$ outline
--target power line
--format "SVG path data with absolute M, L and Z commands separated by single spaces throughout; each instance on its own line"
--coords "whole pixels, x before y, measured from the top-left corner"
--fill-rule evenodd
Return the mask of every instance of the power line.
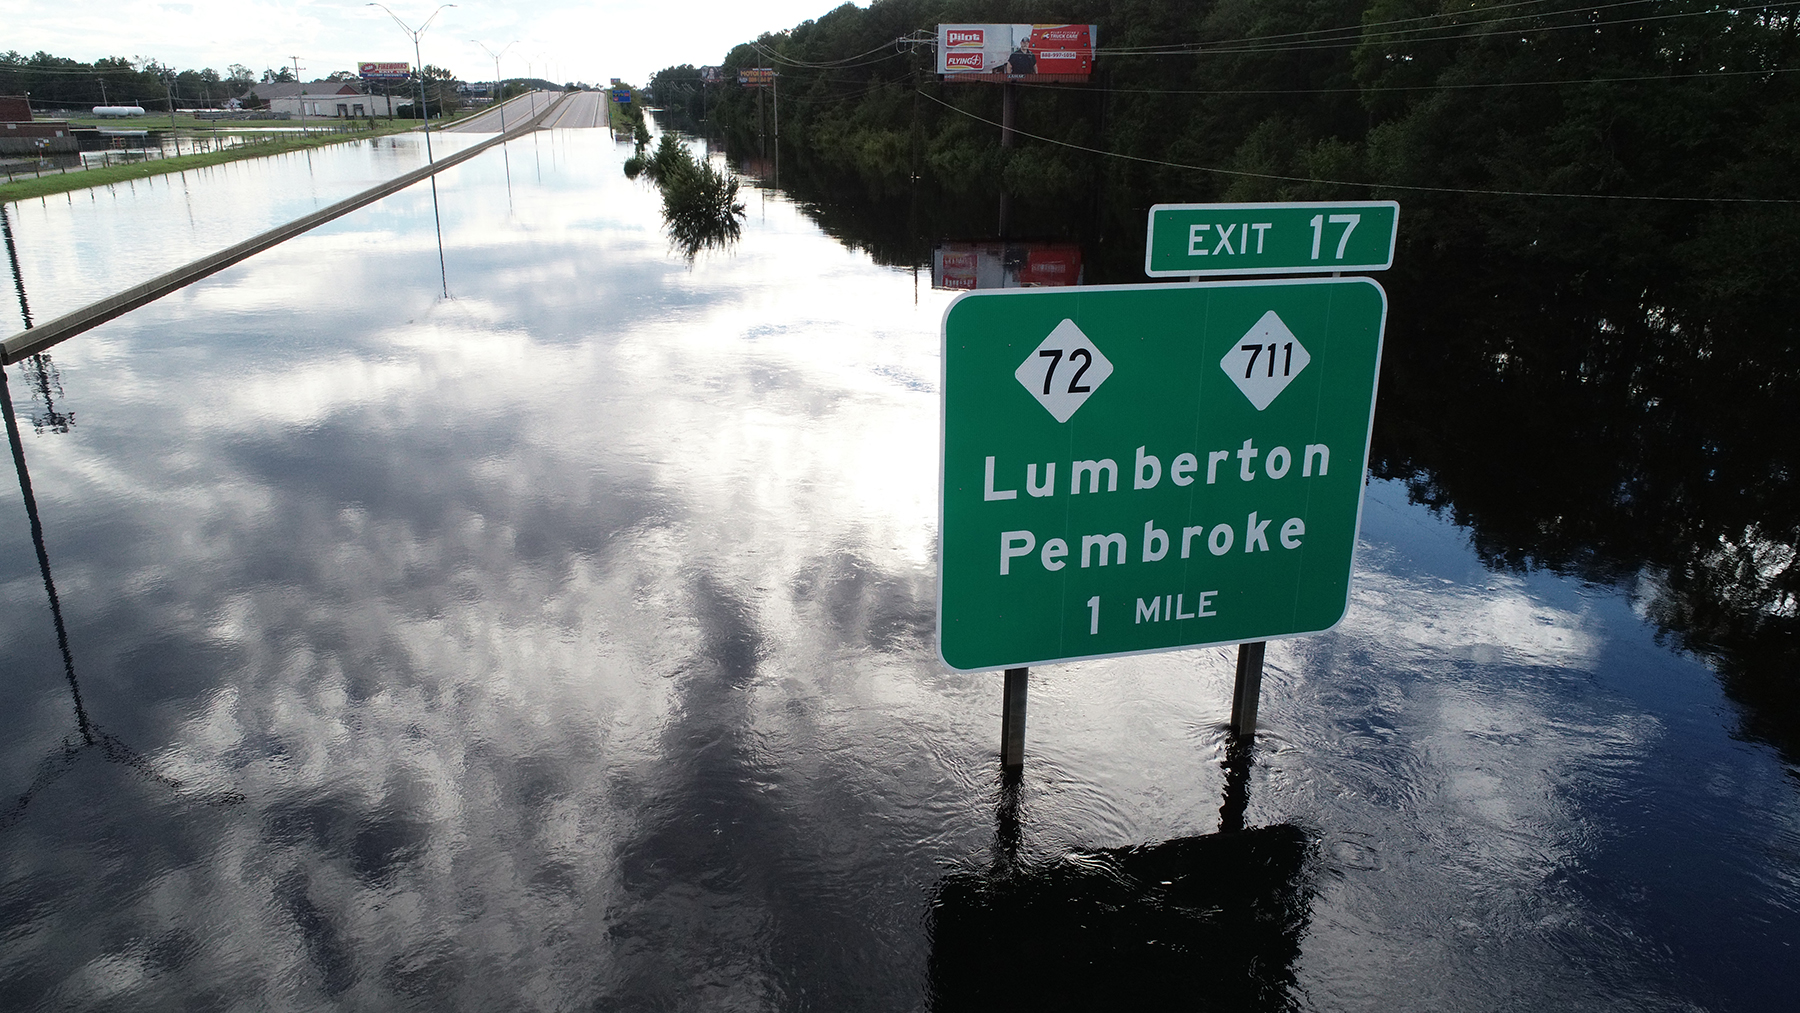
M 1797 205 L 1800 199 L 1729 197 L 1695 197 L 1594 194 L 1541 191 L 1514 191 L 1480 188 L 1439 187 L 1390 183 L 1358 182 L 1276 174 L 1185 164 L 1089 147 L 1035 134 L 1012 127 L 1013 134 L 1050 144 L 1101 156 L 1172 168 L 1238 177 L 1361 188 L 1460 194 L 1484 196 L 1531 197 L 1659 202 Z M 973 120 L 1004 129 L 1009 129 L 999 122 L 971 113 L 921 90 L 915 90 L 923 97 Z
M 1751 76 L 1800 73 L 1800 68 L 1774 68 L 1761 70 L 1700 72 L 1688 74 L 1510 82 L 1453 83 L 1401 86 L 1374 86 L 1302 89 L 1146 89 L 1097 86 L 1080 90 L 1118 94 L 1222 95 L 1287 95 L 1427 91 L 1643 82 L 1689 80 L 1705 78 Z M 1050 89 L 1069 88 L 1067 84 L 1050 84 L 1031 82 L 1015 82 L 1021 87 Z
M 1454 18 L 1474 11 L 1440 13 L 1332 28 L 1315 29 L 1171 46 L 1117 47 L 1100 50 L 1108 54 L 1154 54 L 1165 51 L 1186 52 L 1200 46 L 1221 45 L 1236 45 L 1292 39 L 1319 41 L 1305 38 L 1311 36 L 1337 36 L 1359 35 L 1369 29 Z M 1568 8 L 1519 16 L 1544 17 L 1573 12 L 1593 10 L 1651 2 L 1656 0 L 1621 0 L 1617 3 Z M 1513 8 L 1536 6 L 1556 0 L 1519 0 L 1519 2 L 1492 5 L 1481 9 L 1482 14 Z M 1455 27 L 1469 23 L 1428 26 L 1432 28 Z
M 1095 48 L 1096 56 L 1151 56 L 1218 55 L 1294 52 L 1413 42 L 1457 41 L 1495 36 L 1598 28 L 1723 14 L 1732 15 L 1797 6 L 1792 0 L 1783 2 L 1597 21 L 1583 21 L 1569 24 L 1520 27 L 1483 32 L 1469 32 L 1464 29 L 1533 18 L 1548 18 L 1566 14 L 1582 14 L 1635 4 L 1645 0 L 1625 0 L 1621 3 L 1564 9 L 1536 14 L 1424 27 L 1397 32 L 1368 34 L 1359 28 L 1319 30 L 1316 34 L 1329 37 L 1303 40 L 1290 45 L 1255 45 L 1256 39 L 1190 43 L 1167 47 Z M 1422 36 L 1423 32 L 1442 32 L 1434 36 Z

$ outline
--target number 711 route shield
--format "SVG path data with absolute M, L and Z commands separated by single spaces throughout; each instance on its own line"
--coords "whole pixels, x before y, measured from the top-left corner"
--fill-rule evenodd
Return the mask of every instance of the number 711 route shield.
M 938 639 L 940 655 L 952 669 L 982 670 L 1298 636 L 1325 631 L 1341 620 L 1347 607 L 1386 316 L 1386 293 L 1369 278 L 1325 278 L 965 292 L 948 307 L 943 322 Z

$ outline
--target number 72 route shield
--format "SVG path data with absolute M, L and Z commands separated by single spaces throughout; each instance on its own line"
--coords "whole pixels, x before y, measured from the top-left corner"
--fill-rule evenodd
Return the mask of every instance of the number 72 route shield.
M 1384 290 L 1365 277 L 1011 290 L 965 293 L 944 314 L 940 497 L 939 652 L 952 669 L 981 670 L 1299 636 L 1328 630 L 1346 613 L 1387 308 Z

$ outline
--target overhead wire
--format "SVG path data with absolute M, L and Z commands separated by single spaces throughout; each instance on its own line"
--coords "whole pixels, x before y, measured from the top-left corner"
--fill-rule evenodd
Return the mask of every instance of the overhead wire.
M 1096 47 L 1095 56 L 1167 56 L 1294 52 L 1413 42 L 1456 41 L 1494 36 L 1585 29 L 1719 15 L 1732 15 L 1800 6 L 1793 0 L 1763 4 L 1594 21 L 1512 28 L 1483 32 L 1470 32 L 1466 29 L 1529 19 L 1543 19 L 1570 14 L 1582 14 L 1641 3 L 1647 0 L 1625 0 L 1614 4 L 1584 6 L 1502 18 L 1429 26 L 1392 33 L 1371 33 L 1361 26 L 1319 30 L 1315 33 L 1326 37 L 1278 45 L 1258 45 L 1259 38 L 1189 43 L 1165 47 Z M 1427 36 L 1426 32 L 1441 33 Z
M 1519 191 L 1488 188 L 1460 188 L 1377 182 L 1362 182 L 1287 175 L 1187 164 L 1095 148 L 1007 127 L 998 122 L 962 109 L 920 89 L 914 90 L 923 97 L 968 118 L 993 126 L 1011 130 L 1016 135 L 1058 146 L 1106 157 L 1178 169 L 1239 177 L 1359 188 L 1505 197 L 1531 197 L 1648 202 L 1753 204 L 1758 205 L 1800 205 L 1800 199 L 1784 198 L 1656 196 L 1648 195 L 1597 194 L 1547 191 Z
M 1761 76 L 1800 73 L 1800 68 L 1771 68 L 1756 70 L 1699 72 L 1686 74 L 1505 82 L 1482 82 L 1326 88 L 1270 89 L 1156 89 L 1103 86 L 1075 87 L 1079 90 L 1117 94 L 1219 95 L 1289 95 L 1456 90 L 1477 89 L 1689 80 L 1724 77 Z M 1067 89 L 1071 85 L 1030 82 L 1015 82 L 1018 86 L 1030 88 Z
M 1187 52 L 1199 46 L 1230 45 L 1304 38 L 1309 36 L 1359 34 L 1373 28 L 1444 20 L 1471 14 L 1482 14 L 1513 8 L 1538 6 L 1558 0 L 1519 0 L 1515 2 L 1462 11 L 1446 12 L 1344 26 L 1218 40 L 1202 43 L 1186 43 L 1169 46 L 1123 47 L 1104 48 L 1098 51 L 1111 55 L 1126 55 L 1140 53 L 1153 53 L 1166 50 Z M 1615 3 L 1600 5 L 1587 5 L 1525 15 L 1537 17 L 1653 2 L 1658 0 L 1619 0 Z M 1438 25 L 1433 27 L 1454 27 L 1450 25 Z

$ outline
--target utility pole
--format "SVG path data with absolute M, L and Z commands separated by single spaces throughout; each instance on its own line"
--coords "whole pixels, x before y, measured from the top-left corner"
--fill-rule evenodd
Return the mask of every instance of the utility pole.
M 298 56 L 292 56 L 295 80 L 300 85 L 299 102 L 301 117 L 301 126 L 302 134 L 306 134 L 306 112 L 305 89 L 301 77 L 302 69 L 298 63 Z

